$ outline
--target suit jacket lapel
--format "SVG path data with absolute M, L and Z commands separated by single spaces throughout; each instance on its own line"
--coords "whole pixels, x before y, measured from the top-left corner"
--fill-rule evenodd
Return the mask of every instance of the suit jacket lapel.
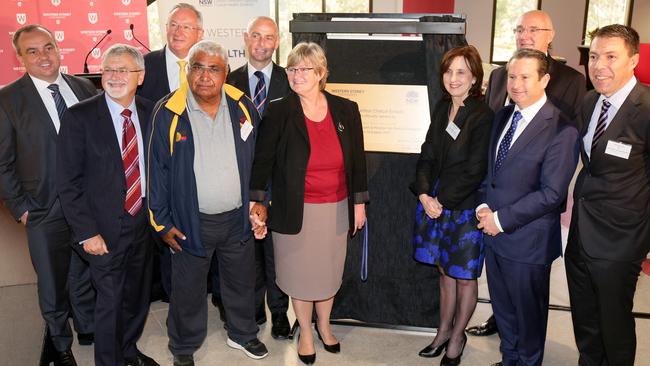
M 580 131 L 580 143 L 581 151 L 580 151 L 583 164 L 587 170 L 589 168 L 590 160 L 586 152 L 584 144 L 584 137 L 588 131 L 591 118 L 595 106 L 600 94 L 593 92 L 588 95 L 583 104 L 582 113 L 583 122 L 582 131 Z
M 623 103 L 621 107 L 605 130 L 599 141 L 598 145 L 596 147 L 596 151 L 599 153 L 605 151 L 608 140 L 616 140 L 617 138 L 622 132 L 628 121 L 637 120 L 637 115 L 640 109 L 636 106 L 638 100 L 640 88 L 638 81 L 637 83 Z
M 291 121 L 301 134 L 307 143 L 309 144 L 309 137 L 306 125 L 305 124 L 305 118 L 299 98 L 297 94 L 291 93 L 289 96 L 289 102 Z
M 69 76 L 64 74 L 61 74 L 63 79 L 72 90 L 75 95 L 76 96 L 78 101 L 81 101 L 87 98 L 87 94 L 85 90 L 83 89 L 79 83 L 72 82 Z
M 244 64 L 243 68 L 241 69 L 242 73 L 236 74 L 236 79 L 237 79 L 235 83 L 243 86 L 242 90 L 252 101 L 253 96 L 250 90 L 248 75 L 248 64 Z
M 509 150 L 504 163 L 505 166 L 510 158 L 516 158 L 516 155 L 523 149 L 542 131 L 547 128 L 549 123 L 545 122 L 553 118 L 553 110 L 549 99 L 542 107 L 514 142 Z
M 500 121 L 496 121 L 495 128 L 493 129 L 493 133 L 491 137 L 491 142 L 489 152 L 489 166 L 493 169 L 496 156 L 496 151 L 498 147 L 500 137 L 514 109 L 514 106 L 507 106 L 500 112 L 502 117 Z
M 119 144 L 117 139 L 122 137 L 120 136 L 116 136 L 116 131 L 114 127 L 112 118 L 106 101 L 106 97 L 103 92 L 99 98 L 97 105 L 97 120 L 96 125 L 99 132 L 98 136 L 102 136 L 102 138 L 109 148 L 112 156 L 114 156 L 115 168 L 119 171 L 123 171 L 122 160 L 122 155 Z M 92 124 L 96 122 L 88 121 Z M 124 186 L 126 182 L 124 178 Z
M 35 110 L 33 112 L 36 117 L 37 123 L 42 124 L 42 127 L 45 128 L 52 139 L 56 139 L 57 135 L 57 131 L 46 107 L 39 93 L 29 75 L 25 73 L 21 80 L 23 92 L 25 96 L 25 100 L 39 101 L 32 104 Z

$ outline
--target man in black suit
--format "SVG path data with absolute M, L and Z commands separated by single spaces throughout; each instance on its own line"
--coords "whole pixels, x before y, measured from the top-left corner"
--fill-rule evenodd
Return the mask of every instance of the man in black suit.
M 632 314 L 634 294 L 642 263 L 650 249 L 650 144 L 650 88 L 639 83 L 634 76 L 634 70 L 639 60 L 639 35 L 634 29 L 621 25 L 609 25 L 597 30 L 590 46 L 588 71 L 595 90 L 588 93 L 583 103 L 582 157 L 583 167 L 578 176 L 574 190 L 574 203 L 565 260 L 575 337 L 581 366 L 600 365 L 634 365 L 636 345 L 635 322 Z
M 151 246 L 147 240 L 148 227 L 146 211 L 143 207 L 145 198 L 145 152 L 143 140 L 153 105 L 147 99 L 135 97 L 136 88 L 144 79 L 144 61 L 140 52 L 131 46 L 116 43 L 105 52 L 102 59 L 102 86 L 105 92 L 78 104 L 68 110 L 63 120 L 59 137 L 57 163 L 60 167 L 57 173 L 57 184 L 63 210 L 77 240 L 83 247 L 85 259 L 90 263 L 91 276 L 97 292 L 97 301 L 95 309 L 95 366 L 133 365 L 158 365 L 155 361 L 141 353 L 135 345 L 142 332 L 149 308 L 149 293 L 151 277 Z
M 72 333 L 68 320 L 70 309 L 67 292 L 78 295 L 70 298 L 74 310 L 75 328 L 80 335 L 80 343 L 92 344 L 94 296 L 87 266 L 72 249 L 73 242 L 70 229 L 63 215 L 55 184 L 56 170 L 56 139 L 60 124 L 60 118 L 68 107 L 97 93 L 94 86 L 87 80 L 59 73 L 60 53 L 52 33 L 42 26 L 33 24 L 22 27 L 14 33 L 13 44 L 18 58 L 26 69 L 24 76 L 0 90 L 0 199 L 15 219 L 25 225 L 32 262 L 36 273 L 40 308 L 56 354 L 48 355 L 56 365 L 77 365 L 71 351 Z
M 189 49 L 203 37 L 202 14 L 192 5 L 185 3 L 179 3 L 173 7 L 169 14 L 166 25 L 166 34 L 167 44 L 162 49 L 151 52 L 144 56 L 147 73 L 142 84 L 138 89 L 137 95 L 144 97 L 155 103 L 163 97 L 178 88 L 182 79 L 180 74 L 185 73 Z
M 272 61 L 272 54 L 277 50 L 280 41 L 278 27 L 272 18 L 261 16 L 252 19 L 248 25 L 244 37 L 248 62 L 228 75 L 227 82 L 241 90 L 252 99 L 261 116 L 270 101 L 286 96 L 290 91 L 286 71 Z M 256 292 L 255 296 L 256 318 L 258 324 L 263 324 L 266 320 L 266 316 L 264 300 L 266 294 L 268 306 L 272 315 L 272 325 L 271 334 L 274 339 L 285 339 L 289 336 L 290 328 L 286 313 L 288 309 L 288 296 L 279 289 L 275 282 L 275 267 L 272 238 L 270 233 L 262 240 L 256 240 Z M 219 299 L 213 288 L 213 302 L 219 307 Z M 218 282 L 213 275 L 213 285 Z
M 535 49 L 546 54 L 549 67 L 550 80 L 545 90 L 549 100 L 568 117 L 569 121 L 579 129 L 579 113 L 582 100 L 586 91 L 586 84 L 584 76 L 579 72 L 550 56 L 548 51 L 555 34 L 552 22 L 549 15 L 545 12 L 540 10 L 532 10 L 521 15 L 514 30 L 517 49 L 528 48 Z M 491 72 L 486 93 L 486 101 L 495 113 L 512 102 L 508 99 L 506 88 L 507 80 L 507 69 L 503 66 Z M 476 336 L 487 336 L 499 332 L 493 315 L 487 321 L 481 324 L 467 328 L 467 333 Z

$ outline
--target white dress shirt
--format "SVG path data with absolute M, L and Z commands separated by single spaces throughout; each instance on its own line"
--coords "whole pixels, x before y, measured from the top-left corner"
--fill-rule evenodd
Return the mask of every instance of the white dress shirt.
M 52 95 L 52 91 L 47 87 L 52 84 L 59 84 L 59 90 L 68 108 L 77 103 L 78 103 L 78 99 L 71 88 L 59 73 L 56 80 L 52 83 L 37 78 L 31 75 L 29 75 L 33 82 L 45 106 L 58 134 L 60 127 L 60 122 L 55 102 Z
M 168 81 L 169 88 L 170 92 L 175 90 L 179 88 L 180 84 L 180 68 L 178 62 L 180 60 L 188 61 L 187 57 L 182 59 L 178 58 L 169 48 L 170 47 L 165 47 L 165 54 L 166 66 Z
M 268 97 L 269 90 L 269 86 L 272 72 L 273 68 L 273 62 L 269 62 L 263 69 L 259 70 L 255 69 L 248 61 L 247 71 L 248 69 L 248 76 L 250 96 L 251 99 L 254 99 L 255 95 L 255 89 L 257 85 L 258 81 L 258 77 L 253 74 L 257 71 L 261 71 L 264 74 L 266 94 Z

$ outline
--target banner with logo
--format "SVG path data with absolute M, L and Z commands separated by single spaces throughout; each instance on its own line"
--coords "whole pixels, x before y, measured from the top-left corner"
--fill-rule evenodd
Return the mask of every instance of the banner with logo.
M 229 64 L 232 70 L 237 68 L 246 62 L 243 34 L 250 19 L 257 16 L 270 16 L 270 9 L 269 0 L 185 0 L 184 2 L 194 5 L 201 13 L 203 18 L 204 38 L 216 41 L 228 50 Z M 179 0 L 158 0 L 159 16 L 162 35 L 166 35 L 166 23 L 169 12 Z
M 124 43 L 139 47 L 141 51 L 146 52 L 133 37 L 130 27 L 133 23 L 135 36 L 145 45 L 149 44 L 146 1 L 136 0 L 2 0 L 3 10 L 0 14 L 0 63 L 3 67 L 0 77 L 0 86 L 7 84 L 23 75 L 24 69 L 15 54 L 11 41 L 15 31 L 23 25 L 37 23 L 44 26 L 53 32 L 61 52 L 61 70 L 65 73 L 75 74 L 83 72 L 85 57 L 95 44 L 110 30 L 112 31 L 92 52 L 88 59 L 89 73 L 99 72 L 102 52 L 114 43 Z

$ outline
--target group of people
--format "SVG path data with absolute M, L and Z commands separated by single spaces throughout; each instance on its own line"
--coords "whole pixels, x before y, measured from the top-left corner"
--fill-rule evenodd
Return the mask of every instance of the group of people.
M 328 74 L 326 53 L 315 43 L 298 43 L 288 55 L 286 69 L 271 61 L 279 42 L 278 26 L 270 17 L 252 18 L 243 37 L 248 63 L 230 73 L 226 48 L 204 39 L 201 13 L 191 5 L 180 2 L 168 13 L 166 47 L 143 56 L 136 47 L 115 43 L 102 54 L 100 94 L 88 80 L 60 73 L 60 52 L 51 31 L 35 23 L 16 30 L 12 44 L 27 73 L 0 91 L 0 198 L 17 221 L 25 225 L 31 258 L 38 278 L 39 307 L 47 324 L 50 360 L 57 366 L 76 366 L 68 317 L 72 316 L 80 344 L 94 344 L 95 365 L 159 365 L 136 347 L 148 314 L 154 263 L 160 267 L 160 281 L 169 301 L 167 329 L 174 366 L 195 365 L 193 356 L 207 338 L 208 289 L 227 329 L 227 345 L 257 360 L 269 355 L 256 333 L 266 320 L 265 297 L 271 314 L 273 339 L 289 339 L 288 304 L 290 296 L 299 328 L 297 355 L 305 365 L 316 361 L 312 324 L 326 352 L 342 351 L 329 323 L 334 297 L 341 285 L 348 238 L 364 227 L 369 198 L 361 118 L 357 104 L 324 91 Z M 514 30 L 518 48 L 506 66 L 492 72 L 485 99 L 481 93 L 483 74 L 480 55 L 472 45 L 454 48 L 443 56 L 439 76 L 445 97 L 435 106 L 412 188 L 418 197 L 414 242 L 414 259 L 435 265 L 440 272 L 440 326 L 434 340 L 419 353 L 424 357 L 444 355 L 440 365 L 459 365 L 467 340 L 465 333 L 485 334 L 498 327 L 503 358 L 497 365 L 538 365 L 542 364 L 548 309 L 550 263 L 562 254 L 559 215 L 564 210 L 568 188 L 580 155 L 584 163 L 574 190 L 575 201 L 566 258 L 574 327 L 581 365 L 633 365 L 636 341 L 631 310 L 636 281 L 650 242 L 646 212 L 650 197 L 648 158 L 650 92 L 632 76 L 638 59 L 639 35 L 629 27 L 614 25 L 597 30 L 590 49 L 589 75 L 596 89 L 585 96 L 585 77 L 547 54 L 554 32 L 550 18 L 541 10 L 522 14 Z M 477 281 L 485 261 L 495 320 L 465 330 L 477 302 Z M 155 254 L 154 241 L 165 246 L 159 259 Z
M 506 65 L 491 72 L 485 99 L 481 99 L 480 87 L 483 77 L 480 55 L 472 45 L 453 48 L 442 57 L 440 79 L 444 97 L 434 108 L 429 129 L 416 166 L 416 179 L 411 188 L 418 197 L 413 242 L 415 260 L 434 265 L 440 273 L 440 325 L 433 341 L 418 353 L 423 357 L 436 357 L 444 353 L 440 366 L 460 365 L 468 333 L 477 336 L 499 332 L 502 360 L 492 366 L 542 365 L 547 327 L 551 263 L 562 254 L 560 215 L 566 208 L 568 189 L 580 157 L 583 162 L 573 190 L 574 201 L 565 260 L 573 323 L 580 365 L 634 365 L 636 347 L 635 324 L 632 313 L 633 297 L 642 262 L 650 249 L 650 223 L 647 212 L 650 206 L 650 89 L 636 80 L 634 70 L 639 61 L 639 35 L 633 28 L 615 24 L 597 29 L 590 44 L 588 71 L 595 90 L 586 93 L 584 76 L 552 58 L 548 52 L 555 33 L 551 19 L 546 12 L 536 10 L 521 14 L 514 30 L 517 49 Z M 465 329 L 477 303 L 477 279 L 481 274 L 484 261 L 494 317 L 482 324 Z

